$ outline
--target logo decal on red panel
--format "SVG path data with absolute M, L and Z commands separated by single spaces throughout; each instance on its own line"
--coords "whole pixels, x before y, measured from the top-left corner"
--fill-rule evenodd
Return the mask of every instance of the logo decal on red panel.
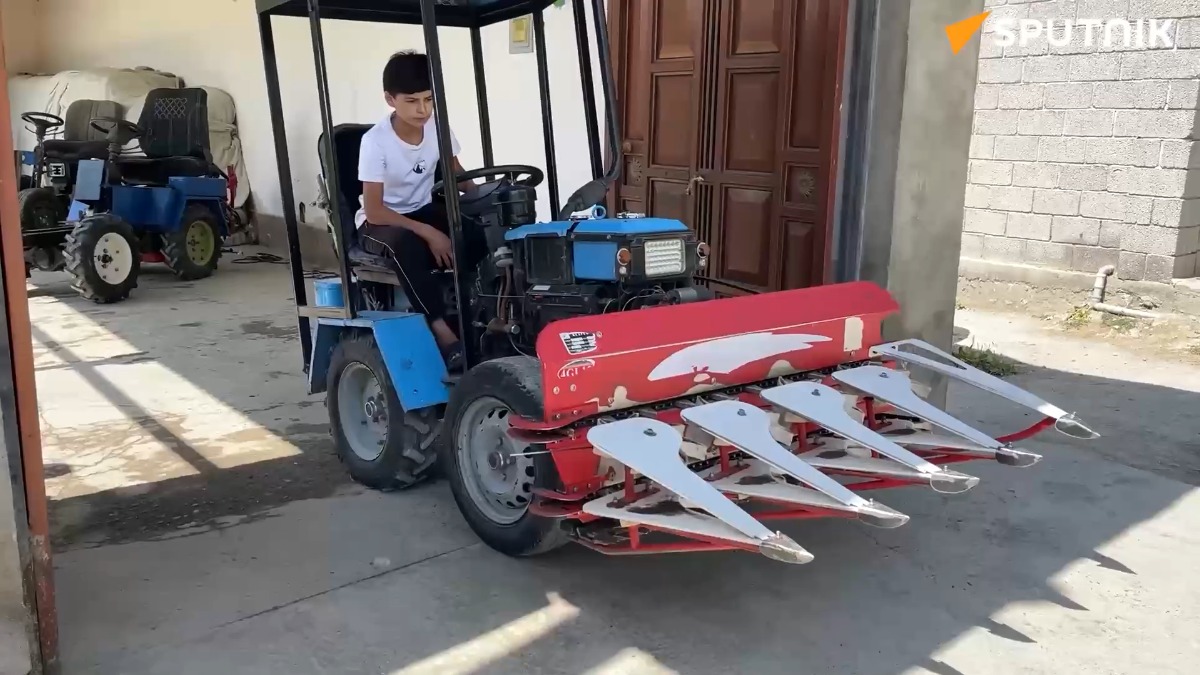
M 571 356 L 589 353 L 596 351 L 599 333 L 591 332 L 573 332 L 569 333 L 560 333 L 560 337 L 567 351 Z
M 559 379 L 569 379 L 574 377 L 585 371 L 589 370 L 595 366 L 595 361 L 591 359 L 576 359 L 565 364 L 559 369 L 557 374 Z
M 672 354 L 657 365 L 647 378 L 652 382 L 678 376 L 700 373 L 712 373 L 729 374 L 741 367 L 770 358 L 777 358 L 792 352 L 808 349 L 817 343 L 830 342 L 830 338 L 820 335 L 800 334 L 752 333 L 721 338 L 690 345 Z

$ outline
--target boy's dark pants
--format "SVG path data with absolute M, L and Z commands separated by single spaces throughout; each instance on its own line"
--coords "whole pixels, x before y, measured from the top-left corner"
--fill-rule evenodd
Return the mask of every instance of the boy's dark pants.
M 392 263 L 395 271 L 415 311 L 424 314 L 429 321 L 445 318 L 446 310 L 438 266 L 426 242 L 418 235 L 403 227 L 374 225 L 368 222 L 363 224 L 360 234 L 364 250 L 374 254 L 386 256 Z M 463 251 L 459 251 L 462 267 L 459 274 L 471 273 L 482 259 L 488 254 L 486 240 L 476 223 L 468 219 L 462 218 Z M 404 216 L 429 225 L 449 236 L 448 219 L 443 203 L 433 202 Z

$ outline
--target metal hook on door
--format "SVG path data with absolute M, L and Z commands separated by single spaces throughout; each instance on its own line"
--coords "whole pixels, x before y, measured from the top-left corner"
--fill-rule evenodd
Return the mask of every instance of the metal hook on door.
M 686 195 L 692 195 L 693 186 L 697 183 L 702 183 L 706 181 L 702 175 L 694 175 L 689 181 L 685 190 Z

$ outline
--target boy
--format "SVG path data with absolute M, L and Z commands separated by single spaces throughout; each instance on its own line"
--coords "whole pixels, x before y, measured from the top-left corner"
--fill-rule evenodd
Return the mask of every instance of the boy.
M 445 205 L 432 202 L 432 189 L 441 170 L 438 137 L 434 117 L 428 56 L 412 51 L 402 51 L 390 57 L 382 76 L 385 101 L 394 111 L 365 133 L 361 142 L 358 172 L 364 190 L 355 220 L 365 249 L 389 258 L 415 310 L 425 315 L 451 370 L 458 368 L 463 358 L 461 342 L 445 321 L 446 308 L 436 268 L 450 269 L 454 264 Z M 464 251 L 459 251 L 466 271 L 472 270 L 487 253 L 485 240 L 476 226 L 464 219 L 462 228 Z M 451 132 L 454 175 L 463 172 L 457 156 L 461 146 Z M 469 193 L 475 189 L 475 184 L 467 181 L 458 188 Z

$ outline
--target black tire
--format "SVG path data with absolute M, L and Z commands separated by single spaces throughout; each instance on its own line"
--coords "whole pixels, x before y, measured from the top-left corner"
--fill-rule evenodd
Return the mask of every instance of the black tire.
M 510 524 L 501 524 L 490 518 L 476 505 L 465 482 L 464 470 L 472 470 L 460 463 L 459 443 L 465 413 L 474 401 L 483 398 L 496 399 L 508 407 L 512 414 L 540 418 L 543 410 L 540 367 L 536 359 L 521 356 L 501 358 L 483 363 L 469 370 L 456 385 L 451 394 L 444 419 L 439 453 L 442 472 L 449 481 L 455 501 L 472 530 L 491 548 L 510 556 L 525 557 L 547 553 L 568 543 L 571 539 L 558 521 L 537 516 L 526 510 L 519 520 Z M 535 474 L 553 472 L 552 461 L 543 454 L 534 457 L 534 482 L 539 485 L 548 483 L 548 476 Z
M 84 298 L 100 304 L 114 303 L 126 299 L 137 285 L 137 278 L 140 271 L 140 251 L 139 240 L 131 225 L 119 218 L 110 214 L 99 214 L 83 219 L 66 238 L 64 252 L 66 270 L 75 278 L 72 287 Z M 114 234 L 124 239 L 131 253 L 128 273 L 118 280 L 107 274 L 102 277 L 102 270 L 97 267 L 97 245 L 109 234 Z M 102 249 L 100 255 L 106 255 Z
M 355 481 L 369 488 L 385 491 L 403 489 L 417 484 L 430 477 L 432 468 L 437 459 L 436 442 L 439 430 L 439 424 L 432 410 L 404 412 L 373 336 L 368 333 L 347 334 L 334 348 L 327 373 L 326 399 L 332 434 L 339 457 Z M 355 452 L 343 426 L 339 390 L 342 378 L 356 364 L 365 366 L 375 378 L 382 392 L 386 396 L 387 432 L 386 442 L 377 458 L 365 459 Z
M 19 215 L 22 232 L 33 229 L 43 229 L 56 227 L 65 218 L 66 214 L 62 212 L 62 201 L 53 188 L 46 187 L 22 189 L 18 196 Z
M 217 267 L 221 255 L 222 243 L 218 219 L 212 210 L 204 204 L 194 203 L 187 206 L 182 214 L 179 228 L 161 237 L 161 248 L 167 267 L 181 280 L 194 280 L 209 277 Z M 203 237 L 207 245 L 188 239 L 192 236 Z

